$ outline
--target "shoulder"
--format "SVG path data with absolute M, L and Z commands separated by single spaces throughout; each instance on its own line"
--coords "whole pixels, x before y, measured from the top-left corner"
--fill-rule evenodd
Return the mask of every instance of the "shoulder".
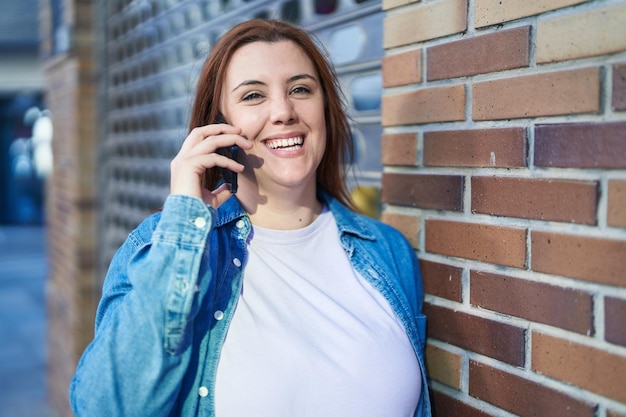
M 368 217 L 358 213 L 354 213 L 364 225 L 376 236 L 376 240 L 394 248 L 399 249 L 398 245 L 405 249 L 412 251 L 411 245 L 403 233 L 394 227 L 379 220 Z
M 143 220 L 135 229 L 131 231 L 126 242 L 128 244 L 136 248 L 139 248 L 143 246 L 147 243 L 151 241 L 152 235 L 158 224 L 161 217 L 161 212 L 157 212 L 150 215 Z
M 364 241 L 370 241 L 389 248 L 391 250 L 414 251 L 406 238 L 400 231 L 388 224 L 381 221 L 353 211 L 342 205 L 336 200 L 329 200 L 327 203 L 334 216 L 341 235 L 342 234 L 354 235 Z

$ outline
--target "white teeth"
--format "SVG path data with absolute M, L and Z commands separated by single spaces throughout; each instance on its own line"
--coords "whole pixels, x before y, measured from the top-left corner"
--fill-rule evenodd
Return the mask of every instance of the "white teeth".
M 267 141 L 267 145 L 272 149 L 285 148 L 296 146 L 301 146 L 303 142 L 303 138 L 299 136 L 300 137 L 296 137 L 285 139 L 280 139 Z

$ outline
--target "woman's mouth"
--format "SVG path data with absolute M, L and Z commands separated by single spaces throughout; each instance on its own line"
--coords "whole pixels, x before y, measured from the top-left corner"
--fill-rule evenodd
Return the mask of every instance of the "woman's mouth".
M 266 145 L 271 149 L 276 150 L 296 150 L 301 148 L 303 143 L 303 136 L 297 136 L 295 137 L 280 139 L 270 139 L 266 141 Z

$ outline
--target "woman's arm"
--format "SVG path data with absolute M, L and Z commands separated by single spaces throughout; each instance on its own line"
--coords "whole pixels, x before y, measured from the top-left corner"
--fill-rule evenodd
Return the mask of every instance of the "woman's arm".
M 70 387 L 70 398 L 72 409 L 77 417 L 120 416 L 168 416 L 176 403 L 182 381 L 186 373 L 191 353 L 194 296 L 200 263 L 214 214 L 200 199 L 182 196 L 169 196 L 150 239 L 152 217 L 144 222 L 128 239 L 115 255 L 106 278 L 97 315 L 95 337 L 82 356 Z

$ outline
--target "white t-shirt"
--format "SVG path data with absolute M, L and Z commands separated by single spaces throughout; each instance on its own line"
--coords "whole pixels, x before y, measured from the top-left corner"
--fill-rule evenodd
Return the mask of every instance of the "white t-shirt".
M 248 244 L 249 258 L 244 275 L 243 289 L 219 361 L 216 383 L 216 417 L 301 417 L 305 416 L 326 417 L 408 417 L 414 415 L 421 392 L 421 374 L 415 354 L 403 328 L 385 299 L 354 270 L 340 243 L 337 227 L 331 212 L 325 210 L 312 224 L 302 229 L 283 231 L 254 227 Z

